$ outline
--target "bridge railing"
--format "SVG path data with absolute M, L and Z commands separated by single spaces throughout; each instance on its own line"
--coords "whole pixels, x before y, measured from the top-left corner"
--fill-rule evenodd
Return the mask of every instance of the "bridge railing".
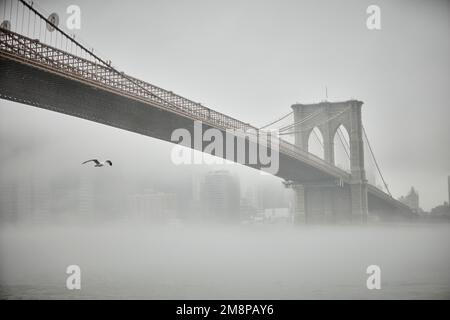
M 200 120 L 211 123 L 219 127 L 226 128 L 246 130 L 251 129 L 257 129 L 248 124 L 206 107 L 198 103 L 156 86 L 118 72 L 108 67 L 74 55 L 42 43 L 38 40 L 29 38 L 14 32 L 0 28 L 0 49 L 6 52 L 26 59 L 38 64 L 43 64 L 50 67 L 57 68 L 59 72 L 64 72 L 72 76 L 80 77 L 88 80 L 98 82 L 115 90 L 119 90 L 128 94 L 149 100 L 163 107 L 181 112 Z

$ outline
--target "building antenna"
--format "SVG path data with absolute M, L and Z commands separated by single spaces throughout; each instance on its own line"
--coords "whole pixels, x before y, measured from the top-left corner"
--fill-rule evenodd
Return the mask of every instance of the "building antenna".
M 326 91 L 325 89 L 326 93 L 325 91 L 326 95 L 326 101 L 328 101 L 328 93 L 327 86 L 325 87 Z

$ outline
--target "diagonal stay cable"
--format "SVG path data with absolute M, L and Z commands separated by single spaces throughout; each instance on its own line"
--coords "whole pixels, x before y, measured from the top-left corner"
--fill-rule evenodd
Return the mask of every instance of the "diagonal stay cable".
M 318 141 L 322 148 L 324 147 L 323 141 L 321 140 L 318 134 L 315 129 L 315 128 L 311 131 L 313 132 L 316 139 Z
M 339 126 L 337 133 L 339 139 L 348 158 L 349 159 L 350 159 L 350 155 L 346 147 L 347 141 L 341 136 L 342 132 Z M 345 140 L 345 145 L 344 143 Z
M 270 126 L 276 123 L 281 121 L 282 120 L 283 120 L 289 116 L 294 112 L 292 111 L 290 112 L 289 113 L 274 121 L 259 128 L 259 130 L 261 130 Z
M 280 132 L 285 131 L 291 129 L 297 125 L 301 124 L 312 119 L 318 115 L 323 112 L 323 110 L 319 110 L 314 113 L 312 113 L 308 115 L 304 118 L 298 121 L 288 125 L 279 129 Z
M 370 143 L 365 129 L 363 125 L 362 127 L 364 136 L 365 136 L 367 143 L 369 149 L 372 156 L 378 172 L 379 173 L 385 187 L 389 195 L 392 197 L 392 195 L 384 178 L 382 174 L 379 166 L 373 151 Z

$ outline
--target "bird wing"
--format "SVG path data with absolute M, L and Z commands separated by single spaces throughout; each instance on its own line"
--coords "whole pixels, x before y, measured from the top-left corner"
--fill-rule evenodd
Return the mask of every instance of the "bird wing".
M 112 166 L 112 162 L 110 160 L 106 160 L 105 163 L 107 163 L 111 166 Z
M 95 162 L 96 164 L 100 164 L 100 162 L 96 159 L 93 159 L 85 161 L 81 164 L 84 164 L 90 162 Z

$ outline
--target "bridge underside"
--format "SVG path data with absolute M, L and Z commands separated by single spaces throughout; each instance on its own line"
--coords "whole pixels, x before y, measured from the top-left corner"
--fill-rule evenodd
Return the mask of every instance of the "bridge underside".
M 370 186 L 368 191 L 368 203 L 370 210 L 371 215 L 375 216 L 385 221 L 393 221 L 398 220 L 413 219 L 417 217 L 410 208 L 406 205 L 398 201 L 388 201 L 387 195 L 382 192 L 374 187 Z
M 126 95 L 114 90 L 83 82 L 76 79 L 13 59 L 0 53 L 0 98 L 17 102 L 77 117 L 170 142 L 173 131 L 179 128 L 184 128 L 194 135 L 194 119 L 182 114 L 163 109 L 153 105 L 148 102 Z M 305 200 L 312 221 L 318 216 L 317 220 L 336 221 L 343 217 L 346 221 L 349 212 L 348 207 L 351 199 L 348 199 L 350 185 L 346 184 L 342 187 L 310 187 L 309 191 L 305 192 Z M 300 184 L 328 184 L 337 178 L 333 175 L 284 153 L 280 153 L 278 177 L 288 180 L 295 181 Z M 376 193 L 369 193 L 368 199 L 369 211 L 380 212 L 386 212 L 390 205 Z M 262 164 L 247 165 L 253 168 L 260 169 Z M 246 141 L 247 158 L 251 142 Z M 233 136 L 235 148 L 238 140 L 243 138 Z M 203 131 L 211 127 L 203 123 Z M 223 134 L 225 148 L 227 135 Z M 202 148 L 209 144 L 205 141 Z
M 16 61 L 4 56 L 0 55 L 0 98 L 9 100 L 65 114 L 107 125 L 170 142 L 173 131 L 179 128 L 185 128 L 194 136 L 194 120 L 186 116 L 162 109 L 140 100 L 125 95 L 63 76 L 40 68 Z M 280 152 L 280 160 L 279 171 L 276 175 L 287 180 L 306 181 L 327 181 L 337 178 L 316 168 Z M 259 163 L 247 165 L 257 169 L 262 167 Z M 224 156 L 227 135 L 221 129 L 224 139 Z M 249 142 L 246 140 L 247 160 L 248 158 Z M 208 130 L 210 126 L 203 124 L 203 131 Z M 236 152 L 237 141 L 241 137 L 234 137 Z M 203 142 L 204 147 L 210 142 Z

